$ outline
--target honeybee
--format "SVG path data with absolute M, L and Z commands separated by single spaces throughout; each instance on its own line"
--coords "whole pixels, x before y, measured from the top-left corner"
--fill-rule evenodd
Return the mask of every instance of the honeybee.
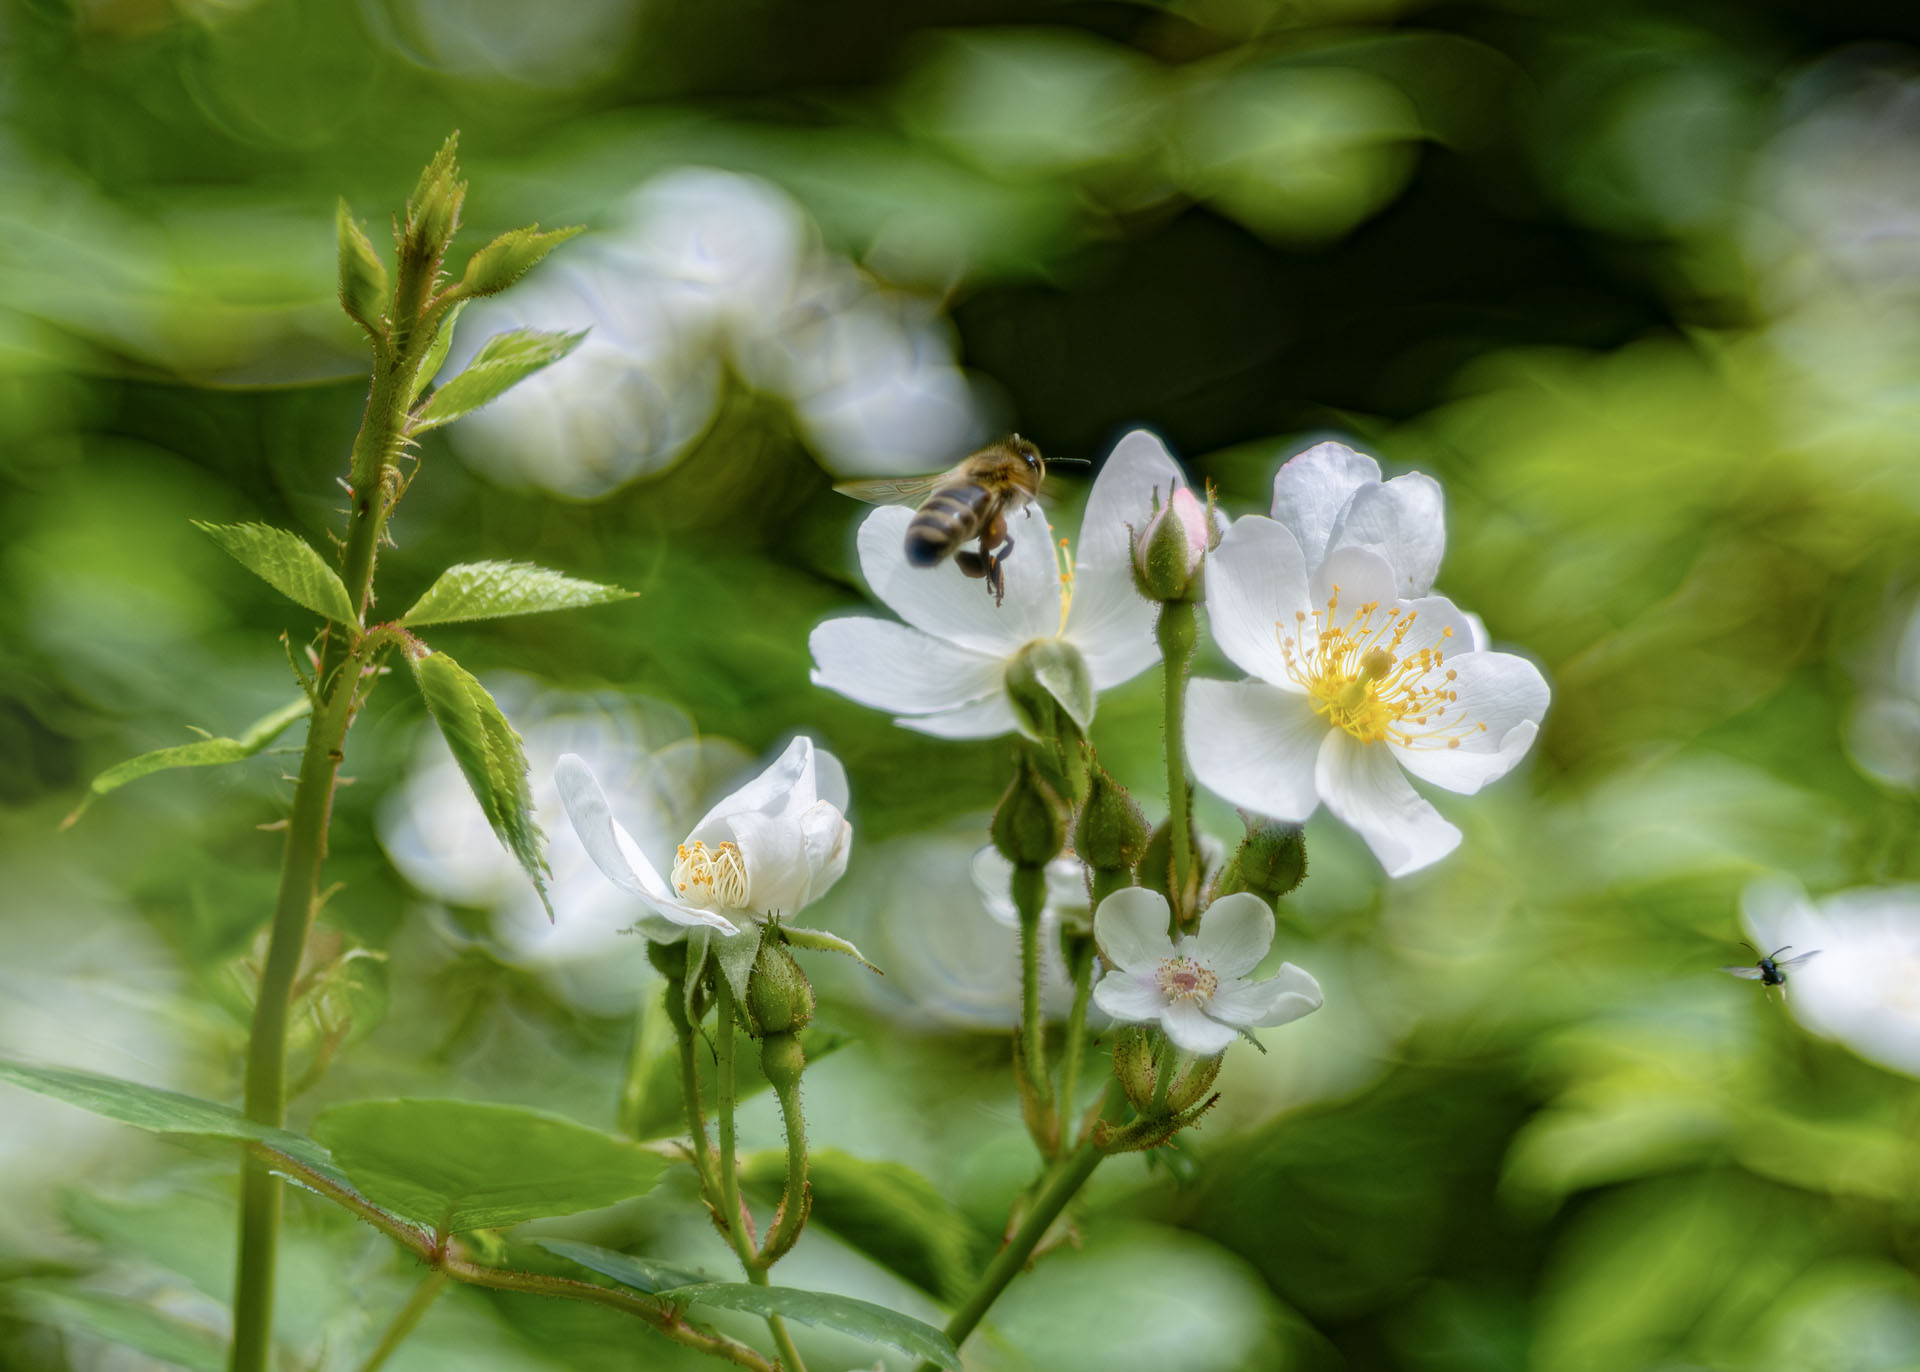
M 906 530 L 905 551 L 909 564 L 932 568 L 950 556 L 964 576 L 984 579 L 998 606 L 1005 599 L 1002 565 L 1015 546 L 1008 527 L 1008 519 L 1038 497 L 1047 466 L 1033 443 L 1015 434 L 966 458 L 946 472 L 923 477 L 842 483 L 834 489 L 874 504 L 920 503 Z M 962 546 L 977 539 L 977 550 Z

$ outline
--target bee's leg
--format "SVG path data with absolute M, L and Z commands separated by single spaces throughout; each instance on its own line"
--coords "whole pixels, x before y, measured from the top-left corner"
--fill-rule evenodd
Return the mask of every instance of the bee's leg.
M 953 555 L 954 563 L 963 574 L 971 578 L 979 579 L 990 576 L 990 564 L 983 553 L 970 550 L 960 550 Z

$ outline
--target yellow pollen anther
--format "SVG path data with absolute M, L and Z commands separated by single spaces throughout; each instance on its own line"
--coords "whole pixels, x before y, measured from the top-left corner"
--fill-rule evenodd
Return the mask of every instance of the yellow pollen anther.
M 1462 720 L 1455 709 L 1457 672 L 1445 666 L 1442 647 L 1454 632 L 1445 626 L 1432 646 L 1408 649 L 1405 643 L 1420 619 L 1420 612 L 1368 600 L 1342 619 L 1337 585 L 1322 611 L 1296 612 L 1292 629 L 1275 625 L 1290 677 L 1306 691 L 1316 713 L 1362 742 L 1390 741 L 1405 747 L 1458 747 L 1463 737 L 1486 730 L 1484 724 Z
M 715 909 L 746 909 L 749 886 L 744 860 L 736 844 L 728 840 L 710 850 L 702 840 L 678 846 L 671 878 L 676 893 L 690 904 Z
M 1171 1000 L 1192 1002 L 1204 1005 L 1218 992 L 1218 976 L 1210 969 L 1190 958 L 1176 957 L 1161 961 L 1156 977 L 1158 989 Z

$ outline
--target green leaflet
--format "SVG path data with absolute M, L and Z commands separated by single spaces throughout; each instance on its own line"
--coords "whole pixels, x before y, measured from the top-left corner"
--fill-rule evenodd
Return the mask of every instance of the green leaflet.
M 409 627 L 497 618 L 603 604 L 629 598 L 634 594 L 617 587 L 580 580 L 528 563 L 487 561 L 453 566 L 446 570 L 402 617 L 401 622 Z
M 481 683 L 445 653 L 434 652 L 409 661 L 427 705 L 497 837 L 528 873 L 550 916 L 554 915 L 544 881 L 548 871 L 543 835 L 533 820 L 527 763 L 520 738 Z
M 490 338 L 464 371 L 435 390 L 423 405 L 415 411 L 408 431 L 416 434 L 442 426 L 490 402 L 521 381 L 566 356 L 585 338 L 585 332 L 565 333 L 519 329 Z
M 91 803 L 92 799 L 154 772 L 176 768 L 221 765 L 253 757 L 311 710 L 311 701 L 303 697 L 253 722 L 238 738 L 212 737 L 148 752 L 123 761 L 99 773 L 90 783 L 89 793 L 61 822 L 62 829 L 72 826 Z
M 194 521 L 194 526 L 209 535 L 229 554 L 291 600 L 336 623 L 352 626 L 359 622 L 346 587 L 337 574 L 305 541 L 291 532 L 256 523 L 220 525 Z

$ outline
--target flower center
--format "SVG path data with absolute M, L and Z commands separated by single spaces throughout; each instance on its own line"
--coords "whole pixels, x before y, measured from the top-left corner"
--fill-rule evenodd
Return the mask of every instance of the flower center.
M 1337 585 L 1323 610 L 1296 613 L 1293 633 L 1280 626 L 1279 634 L 1290 677 L 1307 690 L 1315 712 L 1363 743 L 1388 740 L 1406 747 L 1458 747 L 1462 738 L 1485 730 L 1485 724 L 1464 720 L 1457 711 L 1456 672 L 1445 666 L 1441 645 L 1403 650 L 1419 612 L 1367 601 L 1342 619 Z M 1450 626 L 1442 631 L 1442 643 L 1453 636 Z
M 1157 984 L 1160 992 L 1170 1000 L 1193 1002 L 1204 1006 L 1218 991 L 1218 977 L 1212 970 L 1188 957 L 1175 957 L 1161 961 L 1157 973 Z
M 708 849 L 703 841 L 679 845 L 671 879 L 677 894 L 690 904 L 713 909 L 746 909 L 749 886 L 744 860 L 736 844 L 730 841 L 720 843 L 715 849 Z

